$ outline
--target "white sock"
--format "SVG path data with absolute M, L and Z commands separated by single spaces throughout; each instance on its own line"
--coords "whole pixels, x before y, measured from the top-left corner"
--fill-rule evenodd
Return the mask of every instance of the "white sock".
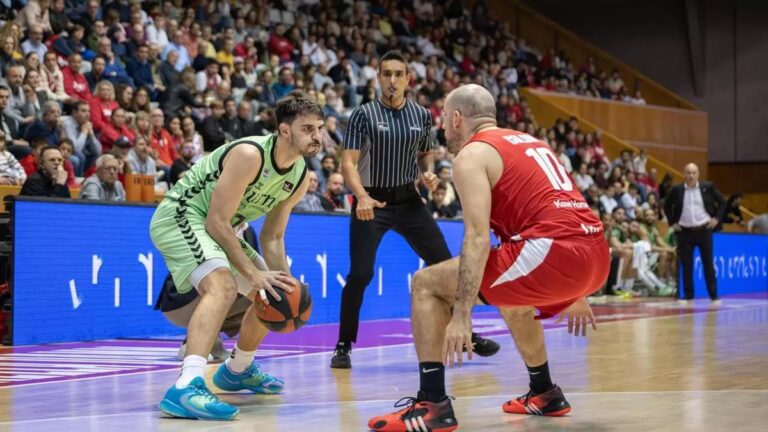
M 195 355 L 189 355 L 184 358 L 182 366 L 182 371 L 176 383 L 176 387 L 180 389 L 188 386 L 192 380 L 193 380 L 197 377 L 203 377 L 205 368 L 207 364 L 207 359 L 201 356 Z
M 237 344 L 232 351 L 231 355 L 225 362 L 228 368 L 235 374 L 239 374 L 245 371 L 253 362 L 255 355 L 255 351 L 248 351 L 242 350 Z

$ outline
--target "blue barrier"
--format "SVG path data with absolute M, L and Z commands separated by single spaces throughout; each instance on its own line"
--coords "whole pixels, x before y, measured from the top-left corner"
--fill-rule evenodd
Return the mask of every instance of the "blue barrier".
M 171 325 L 152 307 L 167 271 L 162 258 L 149 240 L 148 226 L 155 207 L 143 205 L 123 205 L 41 200 L 20 198 L 15 204 L 13 221 L 14 225 L 13 317 L 12 328 L 13 343 L 17 345 L 129 337 L 144 337 L 179 334 L 183 331 Z M 312 215 L 296 214 L 291 217 L 286 236 L 286 246 L 293 275 L 309 283 L 314 302 L 312 324 L 337 322 L 341 290 L 348 270 L 348 215 Z M 409 316 L 409 284 L 412 273 L 423 265 L 403 239 L 393 232 L 383 238 L 375 266 L 374 278 L 367 291 L 361 318 L 365 320 Z M 720 234 L 715 236 L 715 250 L 721 294 L 768 291 L 766 262 L 768 255 L 768 236 L 751 236 Z M 462 222 L 441 220 L 440 225 L 454 256 L 460 249 L 463 232 Z M 705 295 L 701 266 L 698 259 L 695 272 L 697 295 Z M 262 222 L 256 221 L 253 226 L 257 231 Z
M 150 240 L 147 228 L 155 207 L 136 205 L 85 204 L 74 202 L 54 202 L 21 198 L 14 205 L 13 344 L 27 344 L 180 334 L 182 330 L 169 324 L 153 306 L 167 272 L 163 259 Z M 338 322 L 340 294 L 348 269 L 348 215 L 295 215 L 291 217 L 286 237 L 286 247 L 294 276 L 309 283 L 314 302 L 311 324 Z M 390 232 L 383 239 L 375 266 L 375 276 L 368 289 L 361 320 L 408 316 L 410 307 L 409 282 L 411 274 L 423 264 L 400 236 Z M 445 221 L 439 223 L 454 254 L 460 249 L 464 226 L 459 222 Z M 256 221 L 252 227 L 258 230 L 262 222 Z
M 768 235 L 756 235 L 725 233 L 715 233 L 713 239 L 714 255 L 713 260 L 716 272 L 719 295 L 762 292 L 768 292 Z M 707 298 L 706 283 L 704 278 L 703 263 L 697 248 L 694 255 L 694 277 L 695 297 L 700 298 Z

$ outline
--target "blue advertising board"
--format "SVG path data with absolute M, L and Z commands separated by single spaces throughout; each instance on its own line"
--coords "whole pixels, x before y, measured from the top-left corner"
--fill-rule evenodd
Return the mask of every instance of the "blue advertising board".
M 27 200 L 21 198 L 14 205 L 13 341 L 15 345 L 128 337 L 143 337 L 178 334 L 183 331 L 169 324 L 153 306 L 167 272 L 162 256 L 151 243 L 147 229 L 155 207 L 149 206 Z M 310 324 L 338 322 L 340 295 L 348 270 L 348 215 L 316 215 L 296 214 L 291 217 L 286 236 L 286 248 L 293 275 L 309 284 L 314 303 Z M 399 235 L 390 232 L 383 239 L 376 261 L 374 278 L 369 287 L 361 316 L 362 320 L 409 316 L 409 283 L 411 275 L 423 264 Z M 454 254 L 460 249 L 463 224 L 447 221 L 439 223 Z M 261 221 L 255 221 L 252 227 L 258 231 Z
M 754 235 L 730 233 L 716 233 L 713 237 L 713 247 L 714 253 L 713 262 L 715 268 L 719 295 L 736 294 L 741 293 L 768 292 L 768 235 Z M 704 274 L 703 263 L 697 248 L 694 254 L 694 285 L 696 298 L 708 298 Z
M 14 229 L 12 297 L 13 303 L 13 341 L 15 345 L 132 337 L 146 337 L 179 334 L 184 331 L 171 325 L 153 306 L 167 272 L 163 259 L 149 239 L 148 226 L 154 210 L 154 206 L 35 200 L 21 198 L 15 202 L 13 221 Z M 286 248 L 293 275 L 309 284 L 314 303 L 310 324 L 338 322 L 340 298 L 349 263 L 348 215 L 296 214 L 291 217 L 286 235 Z M 360 319 L 366 320 L 408 316 L 410 311 L 410 277 L 423 264 L 401 237 L 389 232 L 382 241 L 375 265 L 374 277 L 367 291 Z M 715 259 L 721 294 L 768 291 L 768 236 L 715 234 Z M 440 221 L 439 225 L 453 254 L 459 254 L 464 226 L 457 221 Z M 701 262 L 698 258 L 695 267 L 697 296 L 705 295 Z M 252 222 L 252 228 L 258 231 L 261 221 Z

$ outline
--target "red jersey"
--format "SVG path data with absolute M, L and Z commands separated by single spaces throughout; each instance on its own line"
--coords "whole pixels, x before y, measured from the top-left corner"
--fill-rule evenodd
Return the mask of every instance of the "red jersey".
M 479 141 L 489 144 L 499 152 L 503 162 L 503 171 L 492 191 L 491 215 L 490 226 L 501 241 L 517 241 L 525 239 L 544 238 L 553 239 L 583 236 L 602 236 L 602 224 L 590 209 L 584 198 L 549 146 L 528 134 L 509 129 L 495 129 L 477 133 L 468 142 Z

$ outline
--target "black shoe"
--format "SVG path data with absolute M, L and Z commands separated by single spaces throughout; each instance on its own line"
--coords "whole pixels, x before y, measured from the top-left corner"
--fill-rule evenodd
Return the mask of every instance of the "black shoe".
M 334 351 L 334 354 L 331 361 L 331 368 L 344 369 L 351 369 L 351 344 L 341 343 L 340 341 L 337 345 Z
M 496 342 L 492 340 L 481 337 L 478 333 L 472 333 L 473 352 L 482 357 L 488 357 L 492 356 L 498 352 L 501 346 Z M 466 346 L 464 350 L 466 353 Z

